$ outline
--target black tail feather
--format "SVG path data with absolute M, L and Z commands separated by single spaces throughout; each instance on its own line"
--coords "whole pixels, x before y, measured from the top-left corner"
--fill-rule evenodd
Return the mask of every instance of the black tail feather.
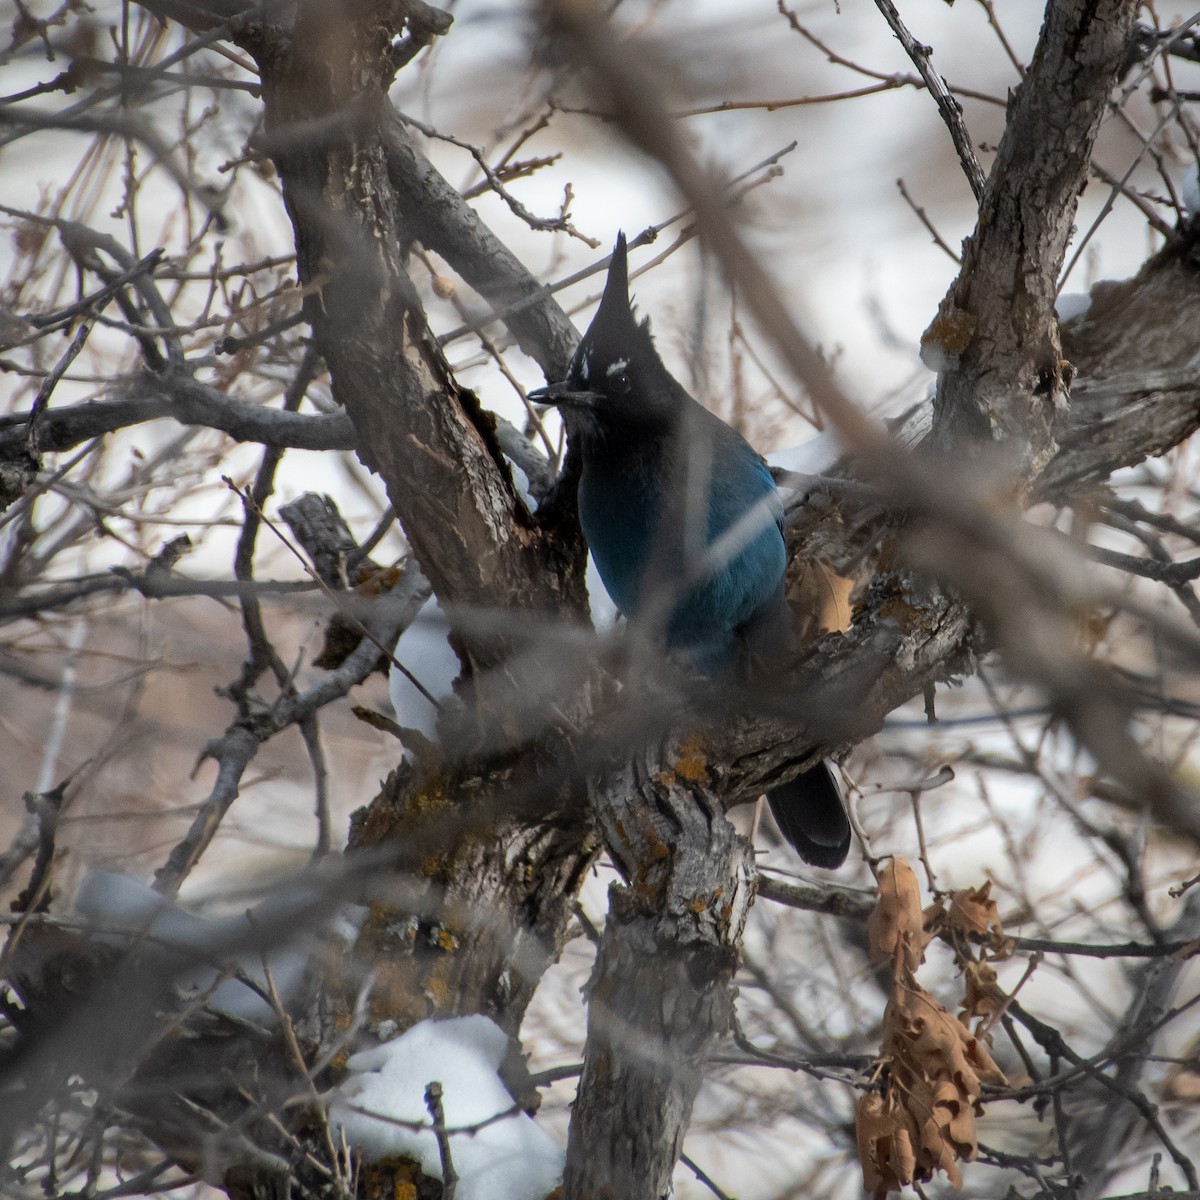
M 767 795 L 771 810 L 782 834 L 806 862 L 812 865 L 827 868 L 837 868 L 846 860 L 851 840 L 851 829 L 843 804 L 839 787 L 828 763 L 821 761 L 797 778 L 770 791 Z

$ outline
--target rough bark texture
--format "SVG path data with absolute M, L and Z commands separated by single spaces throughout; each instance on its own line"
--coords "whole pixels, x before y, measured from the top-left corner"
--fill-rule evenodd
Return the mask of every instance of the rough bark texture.
M 695 744 L 684 743 L 663 756 L 639 756 L 629 766 L 597 781 L 592 802 L 615 862 L 628 884 L 610 889 L 610 909 L 588 993 L 588 1032 L 583 1073 L 572 1119 L 564 1190 L 567 1200 L 653 1200 L 667 1194 L 710 1046 L 731 1025 L 738 947 L 754 892 L 754 850 L 725 820 L 721 799 L 710 787 L 704 758 Z
M 546 749 L 522 762 L 498 763 L 489 770 L 440 764 L 396 770 L 371 805 L 357 814 L 350 841 L 351 850 L 390 849 L 398 877 L 413 881 L 401 901 L 376 900 L 355 952 L 363 971 L 376 968 L 379 980 L 372 994 L 372 1018 L 405 1028 L 426 1016 L 484 1012 L 515 1037 L 527 1006 L 545 970 L 560 954 L 575 896 L 600 847 L 580 790 L 561 780 L 540 787 L 529 775 L 553 756 Z
M 1077 199 L 1086 184 L 1092 146 L 1124 56 L 1137 6 L 1134 0 L 1051 0 L 1033 62 L 1010 107 L 1008 121 L 982 202 L 976 231 L 964 244 L 962 269 L 925 336 L 925 352 L 943 369 L 935 403 L 935 439 L 940 448 L 960 452 L 973 444 L 1003 443 L 1003 454 L 1015 477 L 1028 483 L 1044 468 L 1054 451 L 1053 427 L 1071 384 L 1060 351 L 1054 305 L 1058 277 L 1073 228 Z
M 557 569 L 565 563 L 556 545 L 544 537 L 516 495 L 490 419 L 471 393 L 459 388 L 427 325 L 402 258 L 413 235 L 402 202 L 392 184 L 384 133 L 388 112 L 384 93 L 393 71 L 389 38 L 399 30 L 388 7 L 308 1 L 298 6 L 295 28 L 286 46 L 260 50 L 268 150 L 278 170 L 295 232 L 300 281 L 322 287 L 306 301 L 317 344 L 329 367 L 336 399 L 345 407 L 356 427 L 360 455 L 381 477 L 427 577 L 443 603 L 483 610 L 521 607 L 555 612 L 584 610 L 578 572 Z M 498 651 L 475 641 L 473 651 L 483 661 L 493 661 Z M 392 157 L 399 155 L 392 129 Z
M 1149 261 L 1133 279 L 1096 285 L 1090 310 L 1063 328 L 1063 351 L 1080 372 L 1072 388 L 1072 412 L 1056 434 L 1061 449 L 1038 482 L 1039 491 L 1048 495 L 1105 478 L 1117 469 L 1163 453 L 1182 442 L 1195 428 L 1200 407 L 1200 345 L 1195 334 L 1200 325 L 1200 249 L 1194 228 L 1175 239 Z

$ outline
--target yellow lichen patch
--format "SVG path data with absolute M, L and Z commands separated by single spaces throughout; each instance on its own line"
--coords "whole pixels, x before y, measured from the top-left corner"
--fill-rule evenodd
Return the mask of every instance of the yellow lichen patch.
M 463 863 L 467 862 L 469 855 L 479 843 L 479 839 L 474 834 L 461 830 L 454 844 L 445 848 L 445 854 L 430 854 L 421 860 L 418 872 L 422 878 L 450 883 L 454 878 L 455 872 L 462 870 Z
M 416 1182 L 422 1174 L 418 1165 L 410 1160 L 392 1158 L 376 1163 L 364 1165 L 362 1169 L 363 1193 L 369 1200 L 416 1200 L 419 1194 Z
M 883 602 L 879 609 L 879 616 L 884 619 L 893 619 L 899 622 L 901 626 L 907 628 L 926 621 L 926 614 L 920 609 L 916 607 L 901 597 L 893 597 Z
M 704 753 L 704 741 L 701 735 L 693 734 L 683 739 L 680 744 L 680 753 L 674 767 L 676 778 L 694 784 L 702 784 L 708 781 L 707 759 Z
M 442 877 L 446 872 L 449 864 L 446 856 L 438 855 L 429 855 L 422 859 L 418 868 L 418 875 L 424 879 L 437 879 Z
M 344 1033 L 351 1028 L 354 1018 L 354 1012 L 339 988 L 336 994 L 330 996 L 329 1027 L 332 1033 Z M 333 1057 L 329 1065 L 332 1072 L 339 1073 L 345 1071 L 350 1053 L 348 1047 Z
M 443 959 L 434 965 L 425 981 L 424 992 L 436 1012 L 449 1012 L 455 993 L 453 982 L 448 976 L 451 959 Z
M 368 917 L 364 923 L 355 944 L 355 957 L 372 960 L 407 952 L 413 944 L 416 929 L 415 920 L 409 915 L 377 901 L 370 907 Z
M 459 939 L 448 929 L 442 927 L 437 930 L 436 939 L 438 947 L 444 951 L 448 952 L 452 952 L 458 949 L 459 945 Z
M 412 790 L 407 798 L 406 808 L 409 814 L 428 814 L 438 812 L 445 808 L 450 801 L 450 791 L 446 777 L 440 773 L 433 773 L 418 786 Z
M 426 993 L 436 1010 L 444 1010 L 448 1007 L 451 997 L 450 989 L 444 980 L 432 977 L 426 983 Z
M 933 370 L 940 371 L 959 358 L 970 344 L 975 332 L 977 323 L 975 317 L 966 310 L 948 306 L 940 311 L 922 335 L 920 349 L 921 360 Z

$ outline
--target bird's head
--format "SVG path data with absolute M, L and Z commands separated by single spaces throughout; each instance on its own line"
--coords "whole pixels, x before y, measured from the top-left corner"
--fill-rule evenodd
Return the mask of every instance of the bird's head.
M 647 318 L 639 322 L 629 298 L 626 238 L 622 232 L 617 238 L 601 303 L 570 364 L 566 379 L 529 393 L 529 399 L 561 408 L 572 426 L 587 434 L 606 435 L 619 429 L 630 433 L 664 431 L 678 418 L 681 388 L 670 375 L 654 347 Z

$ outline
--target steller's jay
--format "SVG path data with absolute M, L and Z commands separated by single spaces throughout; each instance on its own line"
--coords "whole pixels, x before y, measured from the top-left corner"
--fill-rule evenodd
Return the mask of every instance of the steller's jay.
M 672 655 L 708 677 L 746 670 L 755 659 L 776 659 L 791 646 L 791 624 L 784 591 L 787 562 L 779 494 L 765 462 L 737 432 L 698 403 L 669 373 L 653 345 L 648 319 L 639 323 L 629 300 L 626 240 L 619 234 L 601 303 L 571 362 L 566 380 L 530 393 L 530 399 L 562 408 L 583 460 L 578 499 L 581 526 L 607 592 L 626 617 Z M 852 833 L 829 764 L 822 762 L 767 795 L 782 834 L 808 863 L 825 867 L 838 867 L 846 858 Z

